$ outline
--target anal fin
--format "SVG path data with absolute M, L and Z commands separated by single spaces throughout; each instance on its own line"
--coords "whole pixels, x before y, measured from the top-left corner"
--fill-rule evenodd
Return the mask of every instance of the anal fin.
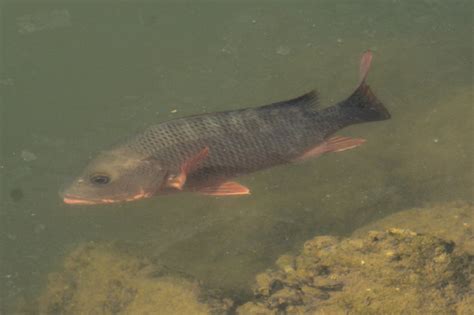
M 238 183 L 229 181 L 230 182 L 225 182 L 214 185 L 199 188 L 195 192 L 206 195 L 220 196 L 243 195 L 250 195 L 250 189 Z
M 354 138 L 339 136 L 334 136 L 324 141 L 315 147 L 311 149 L 306 152 L 301 156 L 296 159 L 296 161 L 300 161 L 308 159 L 317 157 L 325 153 L 332 152 L 341 152 L 347 150 L 352 149 L 361 145 L 367 141 L 362 138 Z

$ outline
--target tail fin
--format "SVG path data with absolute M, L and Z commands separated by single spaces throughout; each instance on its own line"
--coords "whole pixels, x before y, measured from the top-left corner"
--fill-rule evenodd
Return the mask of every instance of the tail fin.
M 345 112 L 353 118 L 353 123 L 370 121 L 385 120 L 391 118 L 390 114 L 381 101 L 379 101 L 365 81 L 369 70 L 372 59 L 372 52 L 368 49 L 362 56 L 360 64 L 360 71 L 359 73 L 360 79 L 358 88 L 353 92 L 351 96 L 341 103 L 341 107 L 344 108 Z

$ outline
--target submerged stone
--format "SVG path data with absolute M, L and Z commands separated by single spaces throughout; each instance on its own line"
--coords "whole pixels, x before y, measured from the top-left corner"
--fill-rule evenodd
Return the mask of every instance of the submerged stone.
M 223 298 L 191 277 L 160 265 L 136 244 L 112 243 L 108 242 L 83 244 L 72 250 L 65 258 L 59 271 L 50 274 L 46 288 L 39 298 L 36 309 L 41 314 L 232 314 L 420 314 L 474 314 L 474 256 L 471 251 L 472 235 L 464 223 L 470 224 L 472 216 L 472 206 L 464 203 L 451 203 L 427 209 L 416 209 L 395 214 L 355 232 L 352 237 L 319 236 L 305 242 L 298 255 L 283 255 L 277 259 L 273 268 L 257 275 L 253 289 L 254 298 L 240 301 L 240 305 L 234 306 L 232 300 Z
M 71 252 L 65 259 L 61 271 L 49 275 L 47 287 L 38 300 L 39 314 L 175 314 L 200 314 L 225 313 L 232 303 L 228 300 L 219 300 L 205 296 L 205 292 L 196 281 L 167 274 L 167 271 L 147 259 L 134 256 L 128 253 L 121 247 L 114 244 L 98 244 L 93 243 L 80 246 Z
M 440 314 L 453 313 L 472 309 L 472 296 L 474 292 L 474 257 L 465 252 L 454 252 L 454 243 L 432 236 L 419 234 L 407 229 L 393 228 L 383 232 L 378 231 L 368 232 L 359 238 L 339 239 L 325 236 L 318 237 L 306 242 L 300 255 L 294 257 L 296 271 L 290 274 L 286 271 L 287 262 L 292 261 L 286 254 L 279 260 L 275 270 L 270 270 L 257 276 L 257 282 L 254 289 L 256 299 L 237 308 L 237 314 Z M 280 283 L 276 291 L 274 283 Z

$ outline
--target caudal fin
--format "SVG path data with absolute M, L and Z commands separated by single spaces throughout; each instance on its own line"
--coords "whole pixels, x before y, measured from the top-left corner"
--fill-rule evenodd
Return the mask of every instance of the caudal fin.
M 341 103 L 341 106 L 350 117 L 354 120 L 353 123 L 370 121 L 385 120 L 391 118 L 390 114 L 381 101 L 377 99 L 377 98 L 365 81 L 372 61 L 372 52 L 368 49 L 362 56 L 360 63 L 359 77 L 360 79 L 358 88 L 353 92 L 351 96 Z

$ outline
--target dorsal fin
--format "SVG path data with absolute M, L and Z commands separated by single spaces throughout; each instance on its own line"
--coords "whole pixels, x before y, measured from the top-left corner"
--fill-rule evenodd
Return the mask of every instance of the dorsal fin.
M 316 110 L 319 106 L 319 98 L 317 90 L 313 90 L 300 96 L 295 98 L 283 101 L 277 102 L 267 105 L 260 107 L 263 109 L 269 109 L 290 107 L 297 106 L 304 106 L 310 108 L 312 108 Z
M 289 103 L 293 105 L 302 105 L 311 106 L 315 108 L 319 107 L 319 96 L 317 90 L 313 90 L 293 99 L 286 101 L 286 103 Z

